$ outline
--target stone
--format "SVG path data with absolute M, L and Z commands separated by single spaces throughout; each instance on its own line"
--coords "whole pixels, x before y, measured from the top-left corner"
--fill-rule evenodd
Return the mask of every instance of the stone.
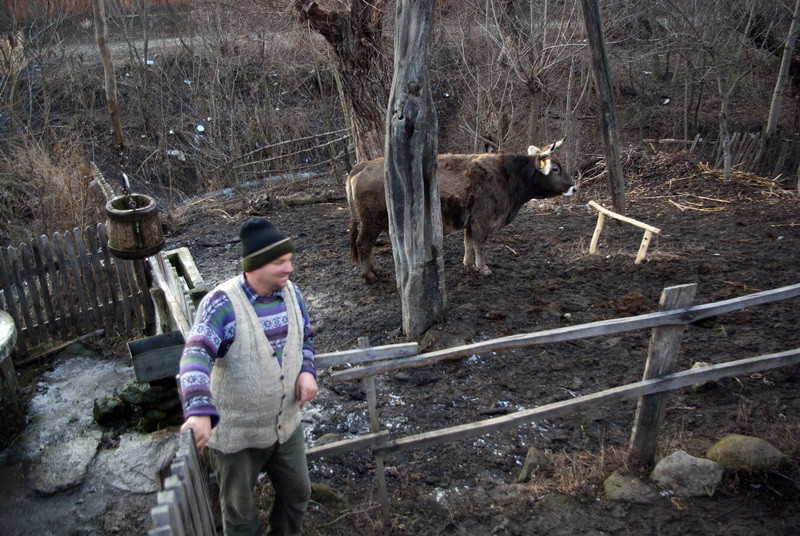
M 605 497 L 610 500 L 639 504 L 652 504 L 659 498 L 659 494 L 651 485 L 635 475 L 629 474 L 621 470 L 617 470 L 604 480 L 603 484 Z
M 731 470 L 740 470 L 752 472 L 764 472 L 779 469 L 789 462 L 789 457 L 763 439 L 736 434 L 732 434 L 725 437 L 712 446 L 706 453 L 707 458 L 714 461 Z
M 312 482 L 311 485 L 311 501 L 324 505 L 327 505 L 345 502 L 344 498 L 336 491 L 332 488 L 326 485 Z
M 716 385 L 716 381 L 707 381 L 703 382 L 700 382 L 692 385 L 690 388 L 693 392 L 700 392 Z M 711 364 L 706 362 L 696 361 L 692 366 L 690 370 L 695 370 L 707 368 L 711 366 Z
M 530 447 L 527 452 L 525 461 L 516 481 L 518 483 L 522 483 L 529 482 L 535 473 L 539 471 L 549 463 L 549 456 L 543 451 L 534 447 Z
M 135 433 L 127 433 L 121 436 L 119 447 L 112 451 L 104 451 L 98 457 L 98 465 L 103 472 L 106 483 L 116 489 L 127 492 L 136 493 L 151 493 L 161 490 L 160 472 L 170 464 L 178 447 L 178 436 L 173 429 L 146 435 Z
M 681 497 L 712 496 L 722 479 L 724 472 L 724 467 L 712 460 L 694 457 L 682 450 L 678 450 L 659 461 L 651 473 L 650 478 L 665 490 Z
M 30 479 L 31 485 L 37 492 L 47 495 L 52 494 L 78 486 L 82 483 L 86 475 L 88 466 L 94 457 L 102 437 L 101 433 L 88 431 L 85 435 L 70 438 L 62 442 L 52 444 L 44 448 L 41 456 L 31 472 Z
M 129 417 L 130 413 L 130 407 L 123 402 L 118 396 L 107 396 L 94 399 L 93 412 L 93 416 L 96 423 L 102 426 L 105 426 L 115 421 L 123 420 Z
M 315 443 L 316 446 L 321 446 L 339 441 L 343 439 L 340 434 L 332 433 L 326 433 L 318 438 Z

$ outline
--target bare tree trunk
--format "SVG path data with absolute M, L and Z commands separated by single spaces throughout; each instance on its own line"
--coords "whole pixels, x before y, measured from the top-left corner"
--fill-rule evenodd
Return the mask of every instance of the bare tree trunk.
M 766 131 L 767 138 L 772 137 L 776 131 L 781 108 L 781 103 L 784 91 L 788 78 L 790 64 L 800 28 L 800 0 L 796 0 L 793 17 L 788 35 L 784 45 L 783 55 L 781 64 L 772 99 Z
M 601 103 L 602 115 L 602 136 L 613 206 L 616 212 L 622 214 L 626 213 L 625 186 L 619 151 L 618 134 L 612 76 L 606 53 L 602 24 L 596 0 L 581 0 L 589 45 L 592 57 L 592 63 L 594 75 Z
M 108 36 L 105 12 L 104 0 L 93 0 L 93 4 L 96 40 L 103 65 L 105 89 L 110 123 L 113 135 L 115 149 L 120 157 L 122 157 L 124 145 L 121 123 L 121 118 L 117 94 L 117 90 L 114 70 L 111 53 L 108 44 Z
M 398 0 L 394 72 L 388 110 L 385 155 L 385 191 L 398 291 L 401 295 L 403 330 L 408 339 L 418 338 L 434 323 L 445 320 L 446 310 L 441 212 L 438 183 L 436 175 L 437 141 L 437 120 L 428 77 L 428 62 L 435 0 Z
M 389 82 L 388 74 L 382 41 L 382 15 L 385 8 L 384 0 L 369 2 L 365 0 L 353 0 L 349 12 L 326 11 L 313 1 L 295 0 L 295 8 L 311 27 L 322 35 L 331 46 L 337 59 L 345 96 L 351 111 L 349 115 L 356 148 L 356 157 L 358 161 L 373 159 L 383 155 L 386 112 Z
M 723 152 L 723 181 L 727 182 L 731 180 L 732 168 L 732 159 L 730 137 L 730 133 L 728 123 L 728 111 L 730 99 L 734 88 L 729 91 L 721 92 L 721 104 L 719 116 L 720 140 Z

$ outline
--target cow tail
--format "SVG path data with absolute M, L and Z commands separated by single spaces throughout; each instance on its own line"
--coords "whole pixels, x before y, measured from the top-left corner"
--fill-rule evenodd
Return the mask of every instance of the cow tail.
M 358 252 L 356 243 L 358 235 L 358 222 L 355 205 L 354 194 L 349 176 L 346 185 L 346 193 L 350 214 L 350 225 L 349 232 L 350 252 L 351 258 L 354 262 L 358 262 Z

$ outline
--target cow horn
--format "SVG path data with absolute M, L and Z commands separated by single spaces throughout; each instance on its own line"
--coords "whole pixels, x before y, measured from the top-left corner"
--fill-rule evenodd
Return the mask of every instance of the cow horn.
M 540 155 L 543 156 L 548 156 L 565 141 L 563 137 L 562 139 L 548 146 L 543 150 L 541 150 Z

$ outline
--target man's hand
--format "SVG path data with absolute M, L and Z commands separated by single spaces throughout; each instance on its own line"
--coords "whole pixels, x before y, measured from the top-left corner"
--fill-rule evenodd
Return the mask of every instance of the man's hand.
M 195 441 L 199 453 L 202 453 L 204 448 L 211 436 L 211 420 L 210 416 L 190 416 L 181 427 L 182 430 L 189 428 L 193 429 Z
M 296 390 L 295 395 L 301 407 L 316 396 L 317 392 L 317 384 L 313 374 L 309 372 L 302 372 L 298 377 L 296 384 Z

